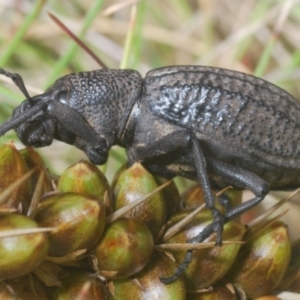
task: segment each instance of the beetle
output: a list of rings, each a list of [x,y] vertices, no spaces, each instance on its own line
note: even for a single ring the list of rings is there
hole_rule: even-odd
[[[300,186],[300,103],[284,90],[262,79],[235,71],[220,68],[200,66],[170,66],[149,71],[144,78],[135,70],[98,70],[70,74],[60,78],[41,95],[30,97],[27,92],[20,76],[0,69],[0,73],[12,78],[27,98],[13,112],[12,117],[0,127],[0,136],[14,128],[23,144],[38,147],[50,145],[56,139],[75,146],[83,151],[94,164],[102,164],[106,162],[110,146],[117,145],[126,148],[129,164],[139,161],[151,172],[170,178],[178,175],[198,181],[203,189],[206,205],[212,211],[213,221],[199,235],[187,242],[194,243],[201,242],[214,232],[217,234],[216,243],[221,245],[223,224],[241,214],[259,203],[271,189],[288,189]],[[215,206],[211,187],[223,188],[229,185],[252,191],[254,198],[227,210],[223,215]],[[192,257],[192,251],[187,251],[185,260],[170,278],[162,278],[163,282],[170,283],[183,273]]]

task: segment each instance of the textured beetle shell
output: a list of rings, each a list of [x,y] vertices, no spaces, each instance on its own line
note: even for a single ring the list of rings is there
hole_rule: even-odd
[[[177,67],[166,67],[150,71],[147,75],[145,81],[146,94],[151,94],[151,99],[150,108],[154,114],[169,121],[174,124],[189,129],[195,133],[199,139],[213,141],[218,144],[226,151],[226,147],[230,148],[232,153],[241,151],[267,163],[285,168],[300,168],[300,103],[288,93],[272,84],[261,79],[242,73],[218,68],[195,66],[179,66]]]
[[[108,70],[98,70],[69,74],[57,80],[48,91],[64,90],[63,87],[67,88],[68,94],[63,103],[71,107],[81,114],[94,129],[99,133],[110,132],[115,133],[123,128],[133,105],[136,102],[142,87],[142,80],[141,76],[137,71],[131,70],[116,70],[110,69]]]

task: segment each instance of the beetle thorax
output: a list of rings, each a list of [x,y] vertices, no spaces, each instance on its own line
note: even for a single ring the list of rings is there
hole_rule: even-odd
[[[117,135],[122,131],[130,112],[140,93],[142,82],[142,78],[138,72],[131,70],[94,70],[96,71],[84,72],[67,75],[68,80],[65,83],[68,87],[67,103],[65,103],[80,113],[85,119],[96,131],[99,135],[104,137],[108,140],[110,145],[115,144]]]

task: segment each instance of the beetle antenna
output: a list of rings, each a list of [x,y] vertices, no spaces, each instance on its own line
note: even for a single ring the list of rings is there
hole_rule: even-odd
[[[30,96],[29,93],[28,93],[23,80],[21,76],[19,74],[15,73],[11,73],[7,71],[3,70],[5,69],[0,68],[0,74],[2,74],[12,79],[12,80],[20,90],[29,102],[31,105],[32,103],[32,101]]]

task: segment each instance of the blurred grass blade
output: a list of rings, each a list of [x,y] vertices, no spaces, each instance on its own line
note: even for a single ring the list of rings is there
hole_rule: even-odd
[[[284,0],[282,9],[277,22],[275,25],[274,31],[262,54],[253,74],[258,77],[262,77],[265,72],[266,69],[272,56],[272,53],[277,42],[282,29],[283,25],[287,18],[291,10],[294,3],[294,0],[288,0],[290,1],[285,1]]]
[[[173,7],[177,14],[181,16],[182,21],[184,21],[190,17],[190,16],[193,12],[190,6],[187,1],[179,0],[172,0],[170,1],[173,6]]]
[[[12,184],[2,191],[0,195],[0,205],[2,205],[6,203],[9,199],[9,198],[14,191],[22,185],[36,170],[37,169],[33,169],[29,171],[28,172],[18,179]]]
[[[134,30],[133,34],[132,43],[133,46],[130,53],[131,53],[130,68],[134,69],[138,69],[139,65],[140,60],[141,62],[142,48],[144,40],[143,32],[144,22],[146,18],[147,6],[147,1],[142,1],[137,4],[137,11]]]
[[[193,220],[200,211],[204,209],[206,205],[204,204],[203,204],[194,210],[187,216],[183,219],[175,224],[175,225],[168,229],[163,238],[162,241],[166,241],[177,233],[187,224]]]
[[[162,251],[169,250],[196,250],[210,248],[214,248],[216,244],[214,243],[216,242],[205,242],[201,243],[182,243],[184,244],[179,243],[161,244],[155,245],[155,249],[158,250]],[[244,244],[244,242],[242,241],[222,241],[222,245]]]
[[[45,85],[47,87],[55,80],[58,78],[64,69],[73,58],[78,48],[78,46],[73,40],[69,48],[64,55],[60,57],[60,58],[54,66],[53,70],[47,81]],[[90,27],[92,23],[96,17],[103,4],[104,0],[95,0],[92,5],[85,17],[83,21],[83,25],[78,35],[79,38],[82,38],[86,32]]]
[[[143,36],[142,32],[143,24],[145,18],[146,6],[146,1],[141,1],[137,4],[134,4],[132,7],[130,19],[129,26],[126,37],[123,56],[120,66],[121,70],[129,67],[133,69],[137,68],[138,63],[140,60],[142,46]]]
[[[53,262],[57,264],[60,264],[68,262],[77,260],[82,258],[82,256],[86,253],[86,249],[81,249],[74,251],[63,256],[57,257],[55,257],[47,256],[46,260]]]
[[[294,197],[295,195],[299,193],[300,189],[300,188],[296,190],[287,197],[282,199],[278,202],[276,203],[268,209],[267,210],[267,211],[258,216],[247,224],[248,227],[250,228],[257,225],[269,216],[284,204]]]
[[[215,194],[216,197],[220,197],[222,194],[231,189],[233,189],[233,187],[232,186],[228,186],[219,191]]]
[[[93,281],[89,280],[85,282],[76,296],[74,300],[86,300],[86,296],[89,295],[89,291],[92,287],[92,282]]]
[[[61,283],[58,279],[58,274],[62,273],[62,269],[57,265],[51,262],[47,261],[43,261],[37,268],[32,271],[47,287],[61,285]]]
[[[24,97],[19,94],[19,93],[11,91],[8,89],[2,86],[0,86],[0,94],[4,96],[5,98],[9,98],[13,100],[16,100],[17,99],[21,101],[24,100]],[[3,105],[1,102],[1,111],[2,109],[2,105]]]
[[[53,228],[27,228],[23,229],[19,229],[9,230],[5,230],[0,232],[0,238],[11,237],[13,236],[26,235],[37,233],[45,232],[49,232],[53,230]]]
[[[112,148],[114,149],[111,149],[109,155],[119,162],[122,163],[124,163],[126,160],[126,154],[124,150],[120,148],[116,149]]]
[[[141,0],[128,0],[118,3],[114,4],[110,6],[106,9],[103,11],[102,15],[104,16],[108,16],[130,5],[138,3]]]
[[[79,38],[68,28],[56,17],[51,13],[49,11],[48,14],[53,21],[72,39],[76,42],[78,46],[79,46],[91,56],[98,64],[101,68],[106,69],[108,68],[105,63],[101,60],[99,58],[83,41]]]
[[[265,72],[265,71],[272,56],[272,53],[275,45],[277,41],[278,40],[273,37],[268,43],[264,50],[256,67],[253,73],[253,75],[257,76],[258,77],[262,77]]]
[[[27,214],[28,217],[30,217],[34,218],[39,202],[42,196],[43,190],[43,182],[45,177],[45,173],[42,171],[39,176],[37,183],[35,187],[34,193],[31,200],[29,208]]]
[[[278,220],[286,214],[289,210],[290,209],[288,209],[283,212],[270,219],[263,222],[254,227],[250,228],[249,228],[244,237],[244,242],[246,243],[250,240],[257,236],[263,231],[267,228],[271,226],[274,222]]]
[[[128,63],[130,55],[130,51],[131,51],[133,45],[132,45],[134,30],[136,22],[137,9],[137,5],[135,4],[134,4],[131,9],[130,19],[129,23],[129,27],[127,32],[125,44],[124,48],[124,52],[121,63],[120,68],[120,69],[124,69],[128,67]]]
[[[263,20],[268,13],[270,9],[270,5],[268,2],[264,1],[254,1],[254,7],[250,7],[252,12],[249,20],[247,23],[259,22],[260,19],[263,24]],[[246,53],[248,51],[251,44],[255,38],[255,34],[248,34],[250,35],[246,35],[244,40],[240,43],[239,44],[236,53],[236,58],[237,60],[241,60]]]
[[[0,66],[5,66],[7,62],[8,62],[10,58],[17,49],[18,45],[27,31],[30,26],[34,21],[39,14],[42,8],[46,1],[47,0],[39,0],[33,8],[33,9],[30,14],[27,15],[25,19],[22,23],[18,30],[13,36],[10,42],[6,47],[6,51],[1,55],[0,60]]]

